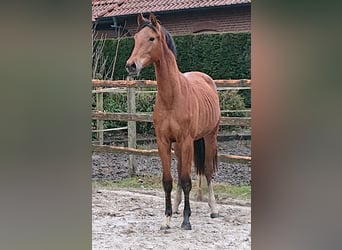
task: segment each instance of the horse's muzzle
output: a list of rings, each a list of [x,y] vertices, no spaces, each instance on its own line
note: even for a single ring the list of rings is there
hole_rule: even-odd
[[[136,75],[138,73],[137,70],[136,64],[134,62],[132,63],[127,63],[126,65],[126,69],[130,76],[131,75]]]

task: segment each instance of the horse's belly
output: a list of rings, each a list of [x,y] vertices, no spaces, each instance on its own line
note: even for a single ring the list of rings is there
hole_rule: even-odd
[[[171,111],[161,111],[156,108],[153,116],[153,120],[156,133],[158,137],[163,137],[171,140],[172,141],[179,141],[184,139],[185,137],[190,136],[195,139],[201,138],[216,131],[219,122],[220,116],[220,110],[217,102],[217,108],[215,104],[209,102],[202,105],[202,108],[198,108],[194,109],[185,105],[181,107],[179,112]]]
[[[197,124],[193,125],[196,127],[197,134],[196,132],[196,138],[201,138],[206,135],[211,133],[216,130],[220,119],[220,111],[212,110],[214,109],[209,109],[209,111],[205,112],[199,112],[197,119],[195,122]]]

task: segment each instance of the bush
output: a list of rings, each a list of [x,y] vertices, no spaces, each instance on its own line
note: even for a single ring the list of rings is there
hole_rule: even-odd
[[[116,112],[120,113],[127,112],[127,93],[104,93],[103,99],[104,103],[103,102],[104,111],[109,112]],[[153,107],[155,100],[155,93],[136,93],[136,112],[153,112]],[[136,128],[138,133],[143,134],[154,133],[153,124],[149,122],[137,122]],[[104,121],[104,129],[112,128],[121,127],[127,126],[127,122],[123,121]],[[95,105],[95,98],[93,101],[93,106],[95,109],[96,103]]]
[[[103,98],[103,105],[104,111],[109,112],[118,112],[120,113],[127,112],[127,95],[123,93],[104,93]],[[105,122],[104,120],[104,129],[122,127],[127,126],[127,122],[125,121],[110,121],[106,120]]]
[[[234,110],[241,110],[245,109],[245,105],[243,97],[238,94],[238,90],[226,90],[222,91],[219,91],[219,95],[220,107],[221,111]],[[227,112],[223,112],[222,116],[241,117],[245,116],[244,112],[232,112],[234,113]]]
[[[251,37],[250,33],[222,33],[218,34],[208,34],[186,35],[173,36],[177,49],[177,60],[178,66],[181,72],[193,71],[197,70],[208,74],[214,79],[250,79],[250,59]],[[134,46],[134,39],[130,37],[128,38],[99,40],[94,43],[94,47],[98,46],[102,48],[103,66],[101,72],[95,74],[98,78],[105,79],[110,79],[114,62],[115,61],[113,80],[121,80],[127,78],[127,73],[125,69],[126,62],[129,57]],[[153,64],[141,71],[140,79],[144,79],[155,80]]]
[[[244,90],[239,90],[238,93],[243,99],[245,104],[245,108],[249,108],[250,110],[251,106],[251,89],[242,89]]]
[[[250,33],[222,33],[220,34],[201,34],[197,35],[175,36],[174,39],[177,46],[178,56],[177,60],[180,71],[184,72],[198,70],[210,75],[214,79],[239,79],[250,78]]]
[[[136,95],[136,111],[139,112],[153,112],[156,94],[157,93],[141,93]],[[154,134],[154,130],[153,123],[151,122],[138,122],[137,125],[137,133],[146,134]],[[145,90],[147,90],[146,87]]]

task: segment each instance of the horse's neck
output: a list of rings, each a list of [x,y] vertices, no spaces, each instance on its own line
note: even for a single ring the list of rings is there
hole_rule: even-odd
[[[180,77],[181,73],[178,68],[176,61],[170,51],[167,52],[171,54],[166,54],[166,56],[162,57],[161,60],[155,63],[155,68],[157,84],[158,92],[158,97],[163,104],[166,108],[170,108],[174,103],[177,99],[175,98],[180,95],[181,88],[180,83]]]

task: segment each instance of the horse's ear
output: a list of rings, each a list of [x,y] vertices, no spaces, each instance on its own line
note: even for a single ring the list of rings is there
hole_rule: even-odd
[[[142,14],[141,12],[140,14],[138,14],[137,21],[138,27],[142,22],[143,24],[144,18]]]
[[[156,27],[157,27],[158,21],[156,17],[153,13],[150,13],[149,19],[152,24]]]

